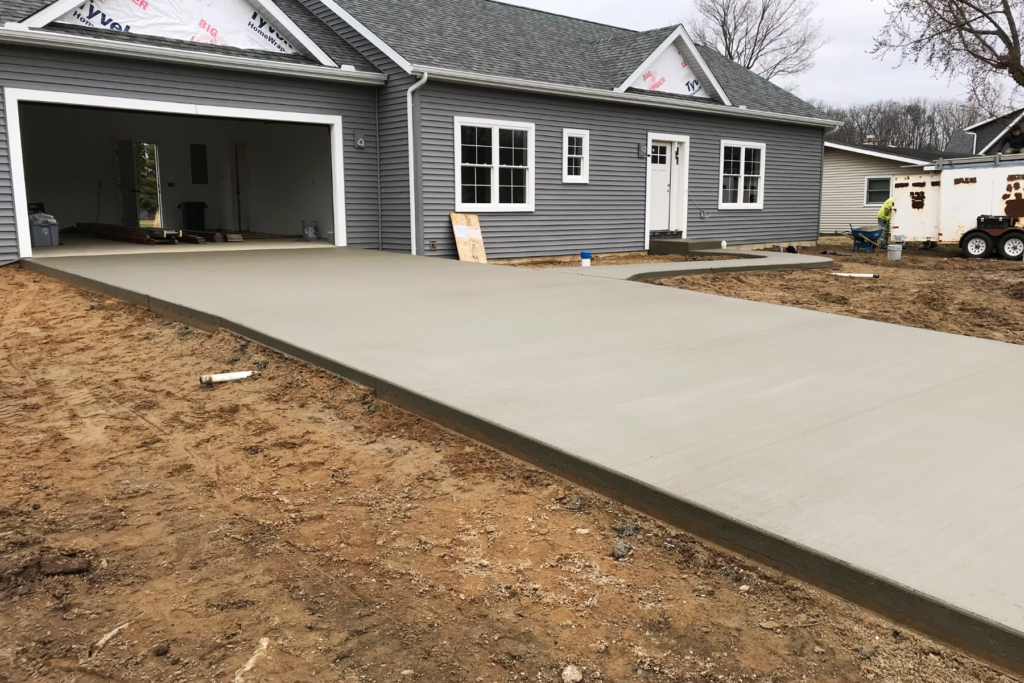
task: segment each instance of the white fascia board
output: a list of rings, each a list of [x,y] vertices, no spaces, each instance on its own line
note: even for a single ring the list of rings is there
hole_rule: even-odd
[[[107,55],[119,55],[149,60],[223,69],[368,85],[381,85],[387,81],[387,76],[383,74],[343,70],[338,68],[298,64],[195,51],[181,50],[167,47],[102,39],[84,36],[5,28],[0,29],[0,43],[18,44],[33,47],[63,49]]]
[[[692,56],[697,61],[698,65],[709,81],[708,85],[712,88],[726,106],[732,106],[732,102],[724,91],[711,70],[701,56],[692,40],[681,24],[662,43],[634,72],[630,74],[622,84],[613,90],[618,93],[625,93],[632,83],[648,70],[655,61],[660,57],[662,53],[674,44],[679,39],[683,40]]]
[[[274,22],[275,28],[285,34],[292,42],[300,45],[306,49],[310,55],[323,65],[329,67],[340,67],[279,8],[271,0],[249,0],[265,15]]]
[[[412,73],[413,67],[411,63],[403,57],[391,46],[365,26],[333,0],[321,0],[322,4],[343,20],[370,42],[407,73]]]
[[[830,142],[824,142],[825,147],[838,150],[900,162],[906,163],[915,166],[923,166],[933,162],[931,162],[888,153],[871,151],[860,148],[848,146]]]
[[[714,74],[701,55],[695,44],[684,27],[680,24],[679,29],[682,38],[691,53],[704,73],[710,80],[710,84],[721,99],[723,103],[729,106],[733,106],[732,102],[718,81]]]
[[[580,87],[485,75],[413,65],[412,74],[429,74],[432,80],[566,97],[673,110],[679,110],[751,120],[761,120],[811,126],[818,128],[833,129],[841,125],[839,121],[794,115],[781,114],[724,106],[718,103],[707,103],[630,93],[621,93],[610,90]]]
[[[976,153],[980,155],[983,155],[997,142],[1003,138],[1006,134],[1008,132],[1024,118],[1024,111],[1022,111],[999,135],[994,138],[981,150]]]
[[[26,29],[41,28],[58,19],[72,10],[81,4],[83,0],[58,0],[21,22],[9,22],[4,28]]]

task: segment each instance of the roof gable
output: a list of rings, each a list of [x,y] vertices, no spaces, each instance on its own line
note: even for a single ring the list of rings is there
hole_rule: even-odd
[[[727,106],[732,104],[685,29],[681,25],[674,28],[657,49],[651,53],[625,81],[616,87],[617,93],[632,89],[651,91],[709,99],[713,97]]]
[[[55,23],[158,37],[229,46],[238,48],[292,54],[296,52],[288,37],[247,0],[219,0],[215,3],[201,0],[183,0],[162,3],[143,0],[93,0],[78,4],[56,19]]]
[[[305,54],[321,65],[335,68],[340,65],[292,19],[296,8],[289,12],[283,11],[278,3],[292,0],[174,0],[170,2],[155,2],[147,0],[60,0],[42,3],[25,0],[2,0],[0,9],[6,17],[16,12],[20,21],[6,24],[8,28],[29,29],[46,28],[60,32],[76,29],[101,33],[107,38],[119,34],[129,34],[140,39],[133,42],[150,42],[154,39],[211,45],[220,48],[235,48],[256,53],[267,52],[282,55]],[[336,43],[341,40],[331,32],[329,41]]]
[[[965,130],[976,134],[976,153],[982,155],[986,154],[999,142],[1003,140],[1007,133],[1024,118],[1024,109],[1020,109],[971,127]]]

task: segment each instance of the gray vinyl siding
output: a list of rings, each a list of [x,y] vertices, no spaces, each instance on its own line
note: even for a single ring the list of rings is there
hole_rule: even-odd
[[[0,90],[0,266],[10,263],[18,259],[18,251],[14,208],[14,204],[5,110],[5,104],[2,90]]]
[[[1010,118],[1001,118],[987,123],[971,131],[975,134],[976,138],[974,154],[981,154],[985,148],[998,138],[1004,135],[1008,127],[1016,117],[1015,115]],[[985,153],[994,155],[999,149],[992,149]]]
[[[382,246],[384,250],[408,253],[411,248],[409,193],[409,160],[407,98],[408,89],[416,79],[403,70],[368,40],[339,17],[316,0],[301,0],[310,10],[367,58],[378,69],[388,76],[388,83],[378,89],[377,107],[378,115],[378,130],[381,141],[380,154],[381,218]]]
[[[535,123],[536,129],[536,211],[532,213],[483,213],[480,217],[489,257],[498,258],[568,254],[584,250],[603,252],[644,250],[647,160],[638,156],[638,145],[646,145],[648,132],[691,136],[688,218],[688,237],[722,239],[734,244],[817,240],[820,215],[823,133],[821,129],[548,96],[434,83],[420,89],[422,165],[423,242],[426,255],[451,256],[456,254],[449,214],[455,210],[455,159],[453,117],[464,116]],[[721,140],[767,143],[764,210],[718,210]],[[590,130],[590,184],[584,185],[562,183],[562,128]],[[702,220],[701,207],[709,214]]]
[[[345,171],[346,217],[349,244],[354,247],[378,248],[379,227],[375,93],[372,87],[208,69],[106,56],[3,45],[0,49],[0,86],[143,99],[333,115],[342,115],[345,143],[344,159]],[[0,145],[0,260],[8,258],[8,233],[13,230],[14,215],[11,195],[7,145],[5,138]],[[367,136],[367,147],[361,151],[353,146],[354,131],[363,131]]]
[[[909,164],[840,150],[826,148],[824,154],[824,167],[821,233],[825,234],[848,231],[851,223],[854,227],[875,226],[880,205],[865,206],[866,192],[866,178],[871,177],[887,177],[912,174],[918,171],[905,167]]]

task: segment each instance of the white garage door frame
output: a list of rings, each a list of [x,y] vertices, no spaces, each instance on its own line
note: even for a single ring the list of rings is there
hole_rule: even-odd
[[[19,103],[23,102],[44,103],[154,113],[324,125],[330,128],[335,244],[340,247],[347,246],[347,235],[345,207],[343,122],[341,116],[191,104],[177,102],[124,98],[55,91],[45,91],[11,88],[4,88],[4,97],[19,254],[20,258],[30,258],[32,254],[20,121]]]

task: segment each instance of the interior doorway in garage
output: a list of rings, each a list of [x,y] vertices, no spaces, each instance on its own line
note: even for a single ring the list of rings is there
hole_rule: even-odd
[[[196,243],[232,245],[240,241],[282,244],[302,240],[304,223],[315,222],[323,245],[345,245],[343,175],[336,143],[341,134],[339,117],[336,125],[283,120],[277,112],[267,112],[271,120],[198,115],[170,113],[22,100],[18,105],[21,156],[26,214],[41,212],[53,216],[60,227],[61,247],[36,246],[36,256],[57,255],[58,250],[116,249],[116,244],[167,244],[178,241],[183,249]],[[135,230],[148,235],[144,240],[135,239]]]

